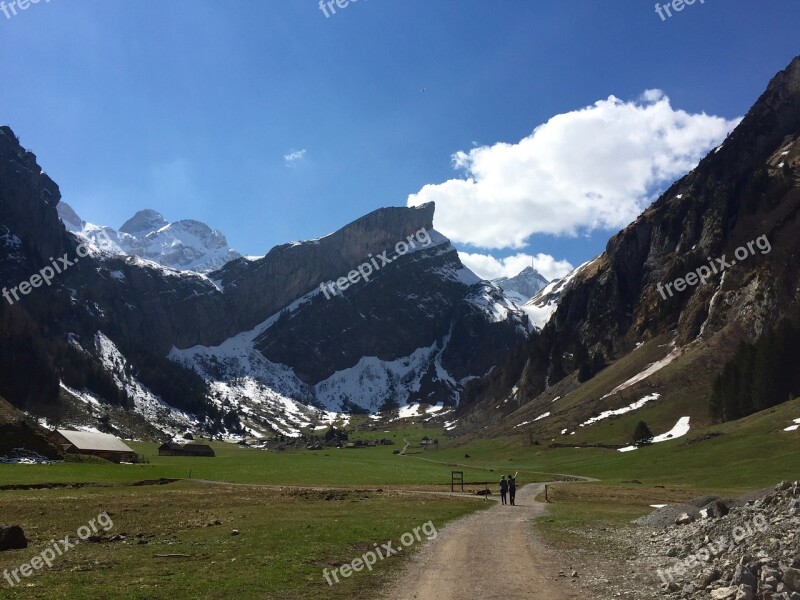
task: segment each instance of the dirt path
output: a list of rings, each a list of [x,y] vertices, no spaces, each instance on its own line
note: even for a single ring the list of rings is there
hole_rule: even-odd
[[[545,504],[535,501],[536,495],[542,492],[544,484],[530,484],[517,491],[516,506],[504,506],[499,503],[489,509],[469,516],[450,524],[440,531],[438,537],[420,550],[389,585],[381,600],[462,600],[466,598],[485,598],[498,597],[504,600],[528,599],[557,600],[576,598],[586,599],[585,591],[570,583],[569,578],[558,578],[559,570],[567,570],[571,566],[556,564],[531,531],[531,520],[546,514]]]

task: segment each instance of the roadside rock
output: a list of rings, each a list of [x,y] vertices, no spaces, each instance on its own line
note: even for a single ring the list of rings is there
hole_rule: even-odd
[[[745,585],[751,587],[751,588],[756,586],[756,578],[746,566],[742,565],[737,565],[732,582],[733,585]]]
[[[795,600],[795,594],[800,598],[800,513],[797,508],[800,497],[800,482],[782,482],[773,488],[732,501],[706,497],[684,504],[665,507],[636,522],[650,526],[635,530],[636,568],[650,571],[661,585],[661,597],[687,600]],[[696,516],[684,507],[699,505],[703,507],[700,515]],[[665,522],[668,515],[675,524]]]
[[[688,504],[682,504],[668,505],[649,514],[635,521],[636,524],[652,527],[662,527],[673,526],[677,518],[684,514],[688,514],[696,519],[700,518],[700,510],[696,505]]]
[[[754,600],[754,595],[753,588],[749,586],[745,585],[741,585],[738,589],[734,600]]]
[[[783,571],[783,582],[788,588],[794,592],[800,592],[800,570],[793,568],[785,568]]]

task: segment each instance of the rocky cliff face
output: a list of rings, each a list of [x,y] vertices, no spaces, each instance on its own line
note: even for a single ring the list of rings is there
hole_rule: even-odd
[[[334,411],[355,407],[370,410],[408,402],[456,404],[465,383],[490,371],[497,363],[498,354],[504,356],[523,343],[529,331],[528,318],[493,285],[478,278],[463,266],[450,242],[432,229],[433,205],[409,209],[381,209],[323,239],[281,246],[256,263],[237,261],[215,275],[233,302],[244,302],[256,297],[256,282],[261,281],[261,300],[271,317],[218,344],[174,349],[170,356],[226,388],[235,380],[252,377],[284,396],[300,397]],[[399,256],[396,248],[412,239],[416,247]],[[366,266],[372,271],[365,280],[357,271]],[[345,282],[345,290],[334,287],[333,282]],[[267,282],[284,281],[283,288]]]
[[[35,155],[22,148],[12,130],[4,125],[0,130],[0,190],[4,199],[0,206],[0,239],[9,252],[0,256],[2,274],[14,281],[14,276],[26,274],[33,266],[49,262],[49,257],[60,255],[69,245],[69,238],[60,223],[55,208],[61,197],[59,188],[42,170],[37,163]]]

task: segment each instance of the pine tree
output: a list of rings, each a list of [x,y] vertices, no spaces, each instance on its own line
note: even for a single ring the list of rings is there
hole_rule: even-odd
[[[633,443],[638,446],[652,445],[654,436],[645,421],[640,421],[636,426],[633,438]]]
[[[584,382],[588,380],[593,376],[588,352],[581,343],[576,350],[574,361],[578,371],[578,382]]]

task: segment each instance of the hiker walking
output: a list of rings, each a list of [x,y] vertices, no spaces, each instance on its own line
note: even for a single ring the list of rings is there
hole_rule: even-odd
[[[507,495],[509,487],[508,482],[505,478],[505,476],[501,476],[501,479],[499,483],[500,487],[501,501],[503,506],[507,504]]]
[[[511,475],[508,476],[508,485],[509,497],[510,505],[515,505],[516,483],[516,478],[519,472],[516,472],[513,476]]]

